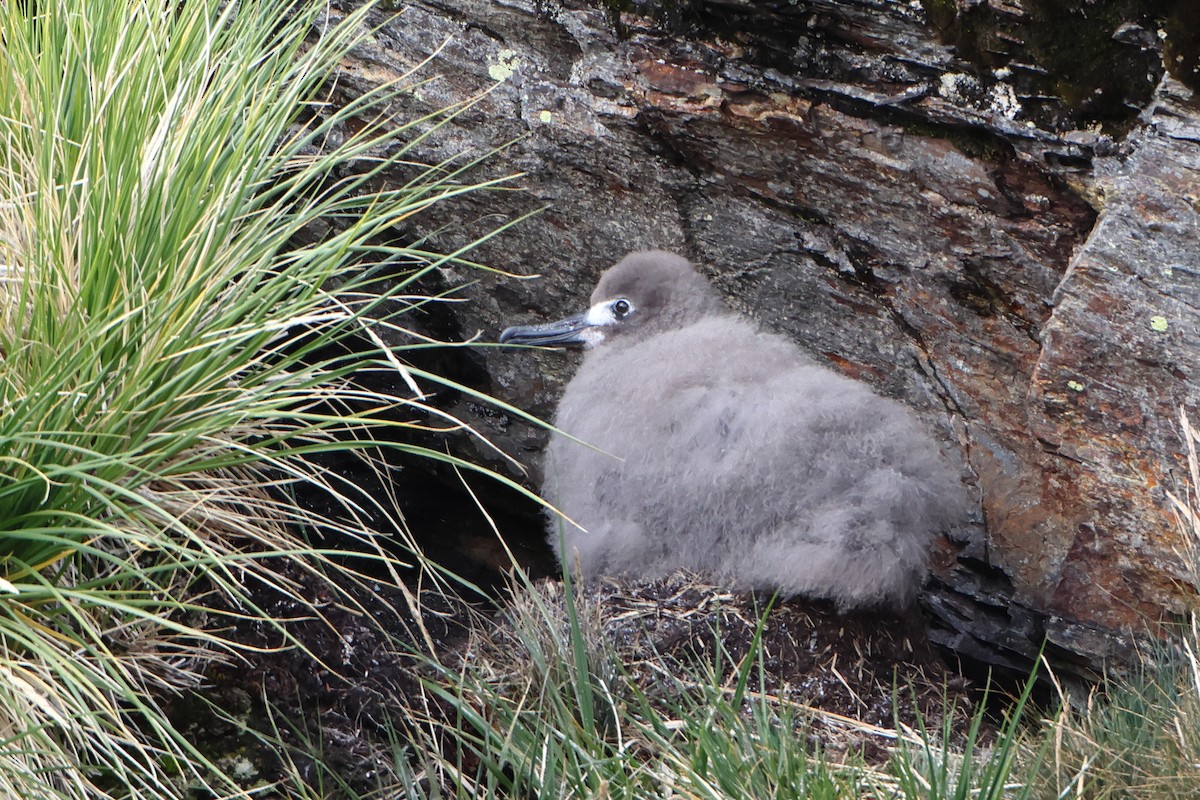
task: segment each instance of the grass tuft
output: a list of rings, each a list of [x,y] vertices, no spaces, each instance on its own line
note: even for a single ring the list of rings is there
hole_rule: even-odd
[[[390,565],[363,519],[395,509],[367,509],[313,459],[334,449],[370,453],[389,428],[462,428],[425,403],[418,376],[384,340],[428,343],[405,328],[402,312],[425,302],[415,284],[425,272],[462,255],[438,256],[396,244],[405,221],[443,199],[483,188],[460,180],[467,164],[416,165],[410,150],[465,105],[416,120],[394,115],[416,79],[408,75],[337,108],[323,102],[342,59],[366,35],[370,3],[338,19],[323,3],[299,0],[228,3],[218,0],[52,0],[0,6],[0,404],[0,795],[21,798],[177,797],[193,789],[222,797],[237,785],[170,726],[161,698],[197,686],[208,662],[243,656],[220,631],[223,620],[267,617],[254,601],[263,586],[293,597],[300,615],[320,615],[276,566],[281,559],[354,577],[296,535],[307,527],[336,528],[348,544]],[[347,523],[319,520],[289,497],[320,490],[344,501]],[[359,378],[384,375],[383,390],[367,391]],[[390,182],[390,169],[403,161],[409,178]],[[448,461],[446,454],[408,445],[416,453]]]

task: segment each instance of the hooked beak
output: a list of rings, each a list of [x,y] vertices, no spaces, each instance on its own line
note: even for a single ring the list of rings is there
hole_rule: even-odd
[[[573,315],[558,321],[533,325],[507,327],[499,336],[499,343],[544,346],[591,347],[602,337],[594,324],[588,321],[588,312]]]

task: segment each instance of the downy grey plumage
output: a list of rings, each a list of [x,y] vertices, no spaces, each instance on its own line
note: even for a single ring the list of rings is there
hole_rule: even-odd
[[[728,311],[711,285],[684,258],[653,250],[630,255],[602,275],[587,312],[555,323],[508,328],[501,342],[583,346],[591,348],[561,399],[554,425],[572,437],[553,435],[546,454],[544,496],[583,529],[551,515],[548,537],[562,559],[578,563],[585,575],[612,574],[657,578],[683,567],[728,580],[736,586],[831,599],[842,609],[879,605],[908,606],[927,574],[928,551],[934,534],[966,522],[966,490],[930,435],[906,408],[813,361],[788,339],[759,331],[752,322]]]

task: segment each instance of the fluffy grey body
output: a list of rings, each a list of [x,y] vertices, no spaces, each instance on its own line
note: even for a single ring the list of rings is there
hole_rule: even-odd
[[[760,331],[749,321],[728,311],[708,284],[685,260],[665,252],[632,254],[602,276],[587,314],[566,321],[591,348],[560,402],[554,425],[571,436],[553,435],[546,454],[544,496],[581,528],[551,516],[548,538],[561,559],[579,565],[585,575],[610,574],[655,578],[686,567],[749,588],[833,599],[840,608],[908,604],[926,576],[929,547],[934,534],[965,522],[966,491],[932,438],[906,408],[813,361],[787,339]],[[564,336],[562,323],[507,330],[501,340],[530,341]]]

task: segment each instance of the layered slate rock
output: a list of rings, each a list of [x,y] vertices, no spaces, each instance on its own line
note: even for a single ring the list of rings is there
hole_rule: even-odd
[[[473,252],[484,263],[540,278],[527,282],[447,268],[441,278],[473,302],[453,307],[458,337],[491,339],[510,322],[554,318],[580,306],[600,271],[631,249],[674,249],[700,265],[732,304],[840,370],[913,407],[946,442],[981,504],[976,527],[942,543],[927,603],[938,621],[932,636],[970,657],[1023,670],[1047,634],[1058,661],[1085,673],[1128,647],[1128,633],[1183,610],[1190,597],[1164,495],[1180,472],[1179,408],[1199,418],[1197,289],[1200,138],[1194,99],[1162,73],[1152,25],[1139,17],[1097,40],[1103,57],[1145,72],[1120,85],[1121,102],[1090,105],[1047,94],[1037,42],[1017,24],[1038,24],[1037,10],[1004,3],[995,37],[1012,51],[971,62],[964,41],[993,41],[974,28],[947,35],[945,4],[843,0],[797,3],[631,3],[619,14],[611,4],[466,0],[406,3],[347,68],[338,92],[352,96],[432,58],[403,115],[481,96],[450,125],[432,135],[423,155],[431,160],[508,146],[470,174],[477,179],[522,171],[521,192],[479,194],[433,212],[439,223],[404,233],[456,248],[510,218],[543,209]],[[547,418],[574,366],[571,357],[481,348],[468,354],[479,387]],[[460,397],[451,403],[533,471],[511,474],[534,485],[543,433]],[[501,531],[508,537],[540,537],[540,521],[532,513]],[[464,441],[462,450],[503,470],[511,468]]]
[[[1127,624],[1133,611],[1153,618],[1163,608],[1176,608],[1187,573],[1173,551],[1178,545],[1164,501],[1164,491],[1186,492],[1186,464],[1179,439],[1179,410],[1185,406],[1195,420],[1200,396],[1200,130],[1196,107],[1183,86],[1168,80],[1125,144],[1127,158],[1099,161],[1094,179],[1105,210],[1051,297],[1052,312],[1042,331],[1042,348],[1029,384],[1029,429],[1062,464],[1068,482],[1043,490],[1048,500],[1072,513],[1069,534],[1058,539],[1040,584],[1047,607],[1069,613],[1085,612],[1107,625]]]

